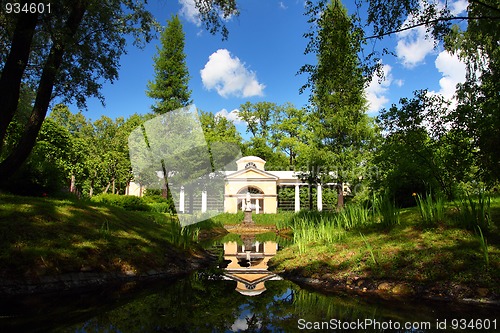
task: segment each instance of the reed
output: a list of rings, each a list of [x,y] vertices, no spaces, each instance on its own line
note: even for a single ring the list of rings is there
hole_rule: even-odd
[[[374,207],[373,209],[374,215],[379,217],[380,222],[384,227],[388,228],[399,224],[400,220],[399,219],[399,210],[396,206],[394,200],[391,200],[386,194],[386,196],[375,198],[373,205]]]
[[[360,233],[360,235],[362,239],[365,244],[366,247],[370,254],[372,260],[374,264],[375,265],[377,266],[378,265],[378,261],[376,259],[373,248],[369,242],[366,239],[362,233]]]
[[[461,198],[458,207],[458,213],[456,217],[456,222],[462,227],[473,231],[478,225],[483,231],[488,232],[490,225],[490,215],[491,198],[483,191],[480,190],[476,198],[469,194]]]
[[[432,227],[436,225],[444,220],[444,200],[441,196],[437,196],[434,200],[431,194],[427,194],[424,199],[420,194],[417,194],[416,199],[417,206],[421,217],[422,224],[426,227]]]
[[[478,224],[477,229],[479,233],[478,237],[480,244],[480,249],[482,253],[486,268],[488,269],[489,265],[489,257],[487,240],[484,236],[482,230],[480,226]]]
[[[198,240],[199,228],[195,225],[182,226],[178,221],[173,220],[170,224],[170,231],[167,237],[168,241],[175,246],[185,249],[189,248],[193,244]]]

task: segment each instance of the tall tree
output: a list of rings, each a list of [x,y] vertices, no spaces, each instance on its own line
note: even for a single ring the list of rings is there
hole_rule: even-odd
[[[46,4],[44,13],[32,13],[24,11],[8,14],[4,7],[0,12],[0,57],[1,72],[0,77],[0,154],[0,183],[10,177],[28,157],[34,145],[52,99],[57,96],[68,102],[75,101],[83,107],[88,96],[104,97],[99,93],[103,81],[112,81],[117,78],[120,56],[125,52],[127,34],[133,36],[135,45],[140,45],[151,40],[155,22],[150,12],[145,9],[146,0],[133,1],[113,0],[102,1],[92,0],[77,0],[73,1],[55,0],[50,2],[50,10]],[[24,127],[24,131],[16,145],[7,154],[3,153],[7,130],[19,108],[18,107],[23,84],[36,92],[30,115]],[[237,14],[235,0],[196,0],[202,21],[215,32],[225,28],[213,13],[222,12],[225,17]],[[22,0],[19,7],[30,6],[30,2]]]
[[[154,81],[148,81],[147,95],[152,98],[156,99],[156,103],[152,107],[154,114],[162,114],[188,106],[191,102],[191,92],[188,87],[189,79],[189,72],[186,63],[184,49],[185,38],[182,25],[177,15],[174,15],[168,22],[161,36],[161,48],[157,48],[157,54],[154,58],[154,64],[155,76]],[[168,172],[164,159],[161,163],[163,175],[163,181],[162,196],[168,197],[168,182],[167,178]]]
[[[303,66],[300,72],[309,74],[309,80],[305,87],[309,87],[311,91],[311,100],[310,127],[314,134],[309,164],[315,164],[316,172],[322,173],[317,177],[308,176],[308,179],[321,179],[325,174],[326,166],[337,173],[339,199],[338,204],[343,205],[343,183],[351,179],[355,168],[362,164],[370,136],[372,132],[366,112],[366,100],[364,96],[364,89],[365,79],[358,55],[361,47],[360,36],[346,10],[339,0],[333,0],[318,14],[314,7],[309,9],[310,22],[316,24],[318,31],[313,33],[305,53],[315,53],[317,57],[317,64]],[[318,154],[313,153],[318,150]]]
[[[155,99],[156,103],[152,107],[153,112],[157,114],[161,114],[187,106],[191,103],[191,92],[188,87],[189,79],[189,73],[186,62],[186,56],[184,52],[185,38],[182,25],[177,15],[171,17],[161,35],[161,47],[157,47],[157,54],[154,58],[154,64],[155,76],[154,80],[148,82],[147,93],[148,96]]]

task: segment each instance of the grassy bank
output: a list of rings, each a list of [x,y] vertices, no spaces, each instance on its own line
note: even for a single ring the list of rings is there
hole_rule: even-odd
[[[186,245],[196,236],[197,229],[181,228],[169,214],[150,212],[127,211],[122,208],[73,200],[68,200],[0,195],[0,278],[35,278],[40,276],[71,272],[87,271],[106,272],[145,272],[150,269],[164,268],[187,255]]]
[[[443,290],[454,288],[476,291],[480,288],[486,288],[489,295],[500,295],[500,235],[498,222],[500,218],[500,198],[494,198],[488,207],[470,209],[464,206],[464,201],[436,205],[441,210],[433,220],[425,213],[436,209],[435,204],[430,207],[415,207],[399,211],[389,208],[384,212],[379,209],[355,208],[352,212],[334,213],[302,213],[293,218],[290,226],[294,231],[294,245],[287,248],[277,254],[271,261],[273,270],[299,276],[346,283],[360,279],[376,281],[394,281],[412,286],[414,290],[433,287]],[[482,227],[477,228],[478,223],[483,223]]]

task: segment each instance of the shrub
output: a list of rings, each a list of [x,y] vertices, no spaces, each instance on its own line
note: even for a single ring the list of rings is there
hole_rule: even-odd
[[[130,211],[149,211],[150,208],[144,201],[141,197],[133,196],[129,195],[107,194],[101,194],[96,196],[92,197],[91,201],[93,202],[102,203],[108,205],[117,206]]]

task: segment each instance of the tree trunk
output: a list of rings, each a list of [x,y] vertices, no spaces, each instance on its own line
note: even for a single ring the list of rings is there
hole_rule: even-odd
[[[0,181],[5,180],[14,174],[30,154],[36,142],[37,136],[45,118],[52,95],[53,88],[58,71],[61,65],[65,49],[76,32],[78,27],[82,20],[86,9],[87,3],[83,1],[77,1],[73,3],[73,7],[65,26],[67,33],[63,36],[61,40],[55,41],[50,51],[42,72],[36,95],[35,103],[24,132],[18,144],[8,156],[5,160],[0,163],[0,175],[2,175]]]
[[[70,193],[76,193],[75,176],[74,174],[71,175],[70,186]]]
[[[28,62],[32,42],[37,23],[38,15],[36,14],[18,14],[18,18],[12,39],[10,51],[4,65],[0,79],[0,153],[2,150],[4,140],[8,126],[12,120],[18,106],[22,82],[22,77]],[[27,2],[21,1],[21,6]]]
[[[339,210],[343,208],[344,204],[343,186],[343,182],[342,181],[338,187],[338,196],[337,209]]]

